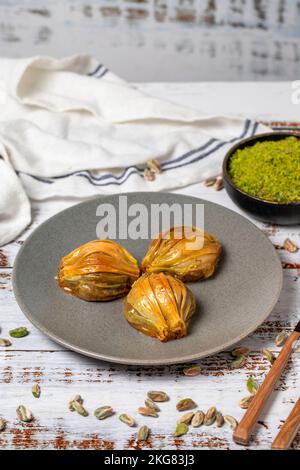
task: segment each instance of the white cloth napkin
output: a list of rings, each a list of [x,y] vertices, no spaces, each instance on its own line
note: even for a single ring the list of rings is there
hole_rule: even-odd
[[[219,173],[225,152],[236,141],[267,129],[253,121],[225,116],[213,116],[180,106],[148,95],[117,77],[94,59],[88,56],[76,56],[60,60],[44,57],[21,59],[0,59],[0,167],[1,171],[0,194],[0,245],[10,242],[29,224],[31,219],[29,199],[43,199],[56,196],[90,197],[99,194],[133,191],[157,191],[188,185]],[[155,158],[161,161],[162,171],[153,182],[145,181],[143,173],[147,160]]]

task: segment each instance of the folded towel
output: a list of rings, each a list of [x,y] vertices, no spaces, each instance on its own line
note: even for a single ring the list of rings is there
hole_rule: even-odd
[[[137,191],[156,191],[185,186],[219,173],[225,152],[236,141],[265,130],[264,126],[250,120],[226,116],[212,116],[150,96],[119,78],[90,56],[77,56],[60,60],[44,57],[21,59],[0,59],[0,158],[1,172],[0,199],[0,245],[10,242],[30,223],[30,199],[42,200],[46,198],[70,196],[81,198],[118,192]],[[147,161],[154,158],[161,162],[161,172],[154,181],[147,181],[142,177]]]

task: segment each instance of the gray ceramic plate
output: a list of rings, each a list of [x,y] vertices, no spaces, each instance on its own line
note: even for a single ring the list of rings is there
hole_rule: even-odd
[[[163,343],[139,333],[126,322],[122,314],[123,299],[100,303],[89,303],[68,295],[58,288],[54,280],[61,257],[80,245],[95,238],[95,228],[99,219],[96,215],[96,208],[103,202],[118,206],[118,195],[90,200],[72,207],[47,220],[29,237],[20,250],[14,265],[13,278],[14,291],[18,304],[30,321],[53,340],[75,351],[95,358],[118,363],[148,365],[189,362],[229,348],[252,332],[268,317],[278,300],[282,285],[282,270],[280,261],[272,245],[262,232],[240,215],[213,203],[186,196],[163,193],[128,193],[128,204],[142,202],[148,207],[152,203],[204,204],[205,229],[219,238],[224,250],[216,275],[210,280],[188,284],[197,297],[198,310],[191,324],[188,337],[179,340]],[[149,240],[120,240],[122,244],[140,261],[147,250]]]

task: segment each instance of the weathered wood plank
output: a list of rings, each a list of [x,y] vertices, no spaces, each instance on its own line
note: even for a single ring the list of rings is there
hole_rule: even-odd
[[[0,3],[0,54],[6,56],[26,56],[42,54],[58,56],[74,54],[80,52],[93,54],[115,71],[130,80],[219,80],[221,74],[223,80],[277,79],[293,79],[299,75],[299,59],[300,49],[299,32],[300,10],[298,0],[233,1],[229,0],[146,0],[104,0],[100,5],[98,0],[70,0],[63,2],[56,0],[49,1],[33,0],[29,2],[16,0]]]
[[[136,448],[136,429],[130,429],[116,419],[120,412],[128,412],[135,417],[138,425],[147,424],[152,430],[151,438],[144,448],[169,449],[214,448],[238,448],[231,440],[231,430],[227,427],[218,429],[214,426],[191,430],[183,439],[175,439],[173,433],[178,414],[175,409],[176,402],[188,395],[196,401],[200,409],[205,410],[214,405],[224,413],[233,415],[239,420],[243,413],[238,404],[239,400],[247,394],[246,381],[250,374],[260,381],[270,366],[259,354],[253,353],[244,369],[231,371],[229,367],[231,359],[226,352],[202,361],[203,375],[189,379],[182,374],[182,366],[175,366],[155,368],[146,368],[122,366],[104,366],[99,362],[68,352],[38,352],[34,354],[20,351],[0,353],[1,415],[8,420],[7,430],[0,435],[0,448],[101,448]],[[282,419],[286,417],[299,393],[300,362],[298,353],[289,364],[278,384],[269,405],[260,420],[263,424],[256,427],[254,438],[255,448],[269,448]],[[159,419],[140,417],[136,411],[137,407],[142,405],[147,391],[152,388],[165,390],[171,397],[170,401],[161,405],[161,412]],[[86,408],[90,411],[90,417],[84,418],[67,410],[68,401],[76,392],[84,396]],[[19,424],[15,417],[15,409],[22,402],[32,410],[36,418],[32,424]],[[116,412],[115,416],[102,422],[97,421],[93,416],[93,409],[104,404],[112,405]],[[38,381],[42,390],[41,398],[37,400],[31,396],[31,384]],[[299,449],[300,443],[298,439],[293,445]]]
[[[269,237],[271,241],[278,250],[278,253],[283,263],[287,265],[296,265],[295,268],[300,267],[300,249],[298,253],[290,253],[282,249],[285,238],[293,239],[300,248],[300,226],[284,226],[280,227],[261,223],[250,218],[237,207],[230,199],[225,190],[217,192],[211,188],[206,188],[201,182],[197,185],[193,185],[187,188],[181,188],[174,192],[190,195],[208,200],[224,206],[239,213],[250,220],[261,229]],[[60,211],[65,209],[79,202],[79,200],[70,199],[72,200],[45,201],[41,202],[32,202],[32,223],[20,236],[17,240],[0,248],[0,269],[12,267],[16,255],[20,247],[26,239],[35,229],[39,225],[46,220]]]
[[[284,270],[284,279],[283,290],[278,303],[269,318],[251,335],[244,340],[243,343],[256,351],[266,347],[276,350],[274,343],[275,336],[283,329],[290,331],[295,325],[300,317],[300,277],[295,269]],[[13,344],[10,350],[49,350],[53,351],[65,349],[50,340],[43,334],[38,331],[25,317],[18,306],[14,298],[11,285],[11,270],[0,270],[0,300],[1,306],[0,317],[1,337],[7,337],[10,329],[23,325],[28,327],[30,333],[27,337],[13,340]]]

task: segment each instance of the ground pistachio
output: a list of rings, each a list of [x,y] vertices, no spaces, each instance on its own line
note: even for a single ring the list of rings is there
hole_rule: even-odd
[[[158,412],[160,411],[160,409],[157,404],[150,399],[151,398],[146,398],[145,402],[145,406],[148,408],[150,408]]]
[[[204,412],[200,410],[196,411],[192,419],[191,424],[194,428],[200,427],[203,424],[205,416]]]
[[[248,409],[248,408],[250,404],[253,399],[254,396],[252,395],[248,395],[250,396],[245,397],[240,400],[239,405],[242,409]]]
[[[184,423],[180,423],[176,425],[175,436],[178,437],[179,437],[187,433],[189,429],[188,425]]]
[[[147,426],[143,426],[139,429],[138,433],[137,438],[139,441],[146,441],[148,439],[149,433],[149,428]]]
[[[69,401],[68,405],[68,409],[73,412],[74,410],[75,412],[75,409],[73,405],[74,400],[75,401],[81,404],[83,404],[83,400],[81,396],[78,394],[76,395]]]
[[[235,430],[238,424],[237,420],[233,417],[229,415],[226,415],[225,414],[224,419],[226,423],[227,424],[234,430]]]
[[[39,385],[40,384],[35,383],[34,385],[33,383],[32,390],[32,394],[35,398],[39,398],[41,394],[41,389]]]
[[[87,417],[89,413],[88,412],[81,403],[77,401],[73,401],[72,405],[75,411],[79,414],[84,417]]]
[[[183,423],[189,425],[191,422],[194,416],[194,414],[193,412],[189,412],[180,417],[178,421],[177,420],[177,424]]]
[[[152,400],[154,402],[165,402],[169,400],[169,396],[165,392],[161,391],[149,391],[147,394],[148,398]]]
[[[4,419],[0,418],[0,432],[4,431],[6,427],[6,421]]]
[[[250,376],[247,381],[247,388],[251,395],[255,395],[257,392],[259,388],[259,384],[254,380],[252,376]]]
[[[144,416],[153,417],[158,417],[157,411],[151,408],[147,407],[139,407],[138,409],[138,413]]]
[[[183,374],[186,376],[191,377],[197,376],[201,374],[201,368],[198,366],[193,366],[186,368],[183,370]]]
[[[26,327],[19,327],[9,331],[10,336],[14,338],[21,338],[26,336],[30,333],[29,332]]]
[[[4,347],[8,347],[12,345],[10,344],[12,344],[10,340],[5,338],[0,338],[0,346]]]
[[[243,355],[240,356],[236,358],[238,359],[236,359],[231,363],[231,367],[232,369],[236,369],[240,368],[244,366],[246,362],[246,357]]]
[[[179,411],[187,411],[197,407],[196,403],[190,398],[184,398],[177,403],[176,408]]]
[[[216,423],[217,427],[222,427],[224,423],[224,418],[221,412],[217,412],[216,415]]]
[[[278,347],[280,347],[284,345],[286,341],[288,336],[286,332],[284,331],[282,331],[276,336],[275,341],[275,345]]]
[[[209,426],[213,424],[215,422],[216,418],[216,415],[217,411],[215,406],[209,408],[205,415],[204,421],[204,425]]]
[[[245,357],[249,355],[250,351],[250,349],[242,346],[235,348],[231,353],[232,356],[237,358],[241,356],[245,356]]]
[[[275,360],[275,358],[272,352],[265,348],[263,349],[261,350],[263,351],[261,351],[265,359],[266,359],[272,364]]]
[[[129,415],[125,413],[124,413],[120,415],[119,418],[120,421],[126,424],[130,427],[134,427],[135,425],[135,420]]]
[[[18,419],[19,419],[24,422],[30,422],[33,420],[33,416],[30,410],[23,405],[21,405],[17,407],[16,412]]]
[[[97,408],[94,413],[95,417],[99,420],[102,420],[107,418],[113,415],[113,408],[110,406],[104,406]]]

